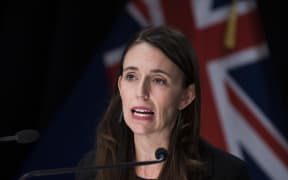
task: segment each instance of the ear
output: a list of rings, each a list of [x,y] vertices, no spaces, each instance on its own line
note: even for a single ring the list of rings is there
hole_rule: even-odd
[[[192,103],[196,96],[195,91],[195,86],[194,84],[190,84],[184,91],[182,95],[181,94],[181,98],[178,108],[180,110],[182,110],[190,104]]]

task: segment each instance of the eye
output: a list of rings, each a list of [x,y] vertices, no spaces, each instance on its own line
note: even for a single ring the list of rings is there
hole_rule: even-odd
[[[127,73],[125,76],[125,79],[129,81],[137,80],[136,79],[136,78],[135,74],[131,73]]]
[[[166,85],[167,83],[165,79],[159,78],[155,78],[154,77],[153,82],[159,85]]]

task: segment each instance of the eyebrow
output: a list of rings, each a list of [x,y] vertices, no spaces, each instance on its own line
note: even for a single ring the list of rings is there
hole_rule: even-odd
[[[138,68],[133,66],[129,66],[125,68],[124,67],[123,72],[130,70],[138,70]]]
[[[154,69],[149,72],[155,73],[159,73],[164,74],[169,77],[172,78],[172,76],[168,73],[160,69]],[[130,70],[139,70],[139,68],[133,66],[129,66],[125,68],[124,67],[123,72]]]
[[[154,73],[159,73],[164,74],[169,77],[172,78],[172,76],[168,73],[160,69],[155,69],[150,71]]]

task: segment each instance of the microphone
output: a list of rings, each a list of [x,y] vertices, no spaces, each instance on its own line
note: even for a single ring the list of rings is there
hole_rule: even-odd
[[[94,171],[99,169],[118,168],[125,168],[137,166],[149,165],[163,162],[167,159],[168,155],[168,153],[166,149],[162,148],[158,148],[155,153],[156,160],[145,161],[131,162],[126,162],[114,164],[99,165],[84,167],[83,167],[61,168],[57,169],[39,170],[31,171],[21,176],[19,180],[25,180],[29,178],[37,176],[37,177],[41,176],[56,175],[64,174],[79,173],[85,171]]]
[[[11,136],[0,137],[0,142],[15,141],[18,143],[23,143],[21,144],[30,143],[35,141],[39,138],[39,134],[38,131],[31,129],[23,129],[25,130],[18,131],[15,135]]]

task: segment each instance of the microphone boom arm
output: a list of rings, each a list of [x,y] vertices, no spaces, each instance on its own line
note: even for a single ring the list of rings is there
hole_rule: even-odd
[[[19,180],[25,180],[31,177],[38,176],[58,175],[63,174],[79,173],[85,171],[94,171],[99,169],[118,168],[124,168],[137,166],[141,166],[154,164],[162,162],[166,160],[166,156],[162,156],[158,159],[149,161],[131,162],[127,162],[114,164],[98,165],[85,167],[79,168],[80,167],[64,168],[55,169],[41,170],[37,170],[29,172],[20,177]]]

